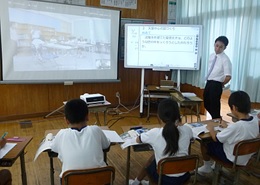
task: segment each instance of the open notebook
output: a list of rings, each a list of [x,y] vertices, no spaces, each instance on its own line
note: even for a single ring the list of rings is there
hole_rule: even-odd
[[[183,92],[183,93],[176,88],[174,92],[177,96],[175,97],[177,98],[181,101],[188,100],[190,100],[191,97],[195,97],[198,96],[194,93],[188,92]]]

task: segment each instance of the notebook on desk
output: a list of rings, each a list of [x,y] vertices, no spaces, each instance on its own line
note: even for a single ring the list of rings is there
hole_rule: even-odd
[[[191,96],[190,92],[188,96],[186,96],[186,93],[184,93],[180,92],[177,88],[174,93],[170,93],[173,94],[175,94],[175,97],[181,101],[186,101],[184,100],[190,101],[195,99],[192,97],[197,97],[195,93],[191,93],[193,94]]]

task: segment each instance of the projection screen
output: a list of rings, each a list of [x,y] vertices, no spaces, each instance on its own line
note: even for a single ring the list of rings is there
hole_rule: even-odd
[[[57,83],[66,81],[81,82],[101,82],[118,80],[118,50],[120,19],[120,11],[98,8],[45,2],[21,0],[1,0],[0,12],[1,28],[1,83]]]

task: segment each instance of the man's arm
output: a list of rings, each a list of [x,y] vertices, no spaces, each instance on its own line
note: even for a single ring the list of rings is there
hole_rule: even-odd
[[[223,88],[231,79],[231,76],[229,75],[227,75],[224,80],[222,84]]]

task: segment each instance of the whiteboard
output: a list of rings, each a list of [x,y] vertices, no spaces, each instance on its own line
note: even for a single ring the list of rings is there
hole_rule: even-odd
[[[199,70],[200,65],[202,37],[202,25],[189,25],[167,24],[125,24],[125,47],[124,68],[139,68],[159,70],[181,69],[182,70]]]

